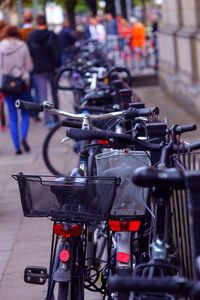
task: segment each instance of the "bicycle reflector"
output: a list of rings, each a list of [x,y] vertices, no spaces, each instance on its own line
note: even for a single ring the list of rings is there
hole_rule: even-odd
[[[130,255],[124,252],[118,252],[116,255],[116,260],[120,262],[121,263],[128,263],[130,259]]]
[[[141,223],[142,222],[138,220],[128,221],[121,221],[113,220],[109,220],[108,223],[111,231],[120,231],[133,232],[137,232],[139,230]]]
[[[109,143],[109,141],[107,140],[97,140],[97,143],[101,145],[108,145]]]
[[[61,250],[61,251],[59,255],[60,261],[64,263],[65,263],[69,260],[70,256],[69,251],[68,251],[65,249]]]
[[[64,227],[64,224],[60,223],[56,223],[58,224],[54,224],[53,229],[54,234],[58,235],[59,236],[63,236],[64,238],[75,237],[80,235],[82,231],[82,227],[78,224],[73,224],[70,228],[69,226],[66,230]]]

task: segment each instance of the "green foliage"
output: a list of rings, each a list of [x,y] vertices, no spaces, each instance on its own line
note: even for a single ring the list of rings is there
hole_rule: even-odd
[[[147,2],[145,3],[150,2],[152,2],[152,0],[132,0],[132,2],[135,6],[138,5],[142,5],[143,2]]]
[[[88,6],[84,0],[78,0],[78,2],[75,9],[75,13],[83,13],[88,11],[89,10]]]

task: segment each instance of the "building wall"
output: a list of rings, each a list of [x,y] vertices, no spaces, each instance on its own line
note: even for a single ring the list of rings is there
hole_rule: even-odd
[[[160,81],[162,86],[175,97],[180,103],[180,105],[184,105],[188,110],[200,117],[200,0],[164,0],[163,9],[163,25],[160,31],[159,37],[160,51]]]

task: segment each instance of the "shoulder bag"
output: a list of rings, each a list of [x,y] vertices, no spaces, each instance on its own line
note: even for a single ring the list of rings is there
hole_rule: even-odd
[[[20,77],[15,77],[9,74],[1,74],[0,77],[0,91],[6,93],[16,94],[20,94],[24,89],[25,88],[25,84],[24,80]],[[2,68],[3,66],[3,52],[2,54]]]

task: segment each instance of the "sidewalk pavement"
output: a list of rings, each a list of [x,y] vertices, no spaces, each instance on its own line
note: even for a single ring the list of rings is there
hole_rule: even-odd
[[[48,131],[44,127],[42,122],[35,123],[31,121],[29,136],[28,140],[31,146],[31,153],[25,154],[18,156],[14,155],[11,141],[8,132],[0,132],[0,299],[13,300],[42,300],[45,296],[46,286],[29,285],[24,283],[23,278],[24,267],[27,265],[39,265],[48,267],[52,224],[47,218],[24,218],[21,207],[19,193],[17,183],[10,175],[22,172],[29,174],[50,174],[43,163],[41,151],[44,138]],[[156,105],[160,107],[161,115],[169,118],[171,124],[200,123],[181,108],[176,105],[169,97],[165,96],[159,87],[149,87],[147,88],[137,88],[135,90],[147,104],[147,106],[151,106]],[[61,108],[72,112],[72,105],[69,94],[61,94]],[[199,136],[198,132],[187,134],[187,139],[193,140],[197,140]],[[95,296],[87,296],[85,297],[90,300],[95,298]],[[59,161],[59,151],[54,154]],[[71,155],[68,160],[71,161]]]

